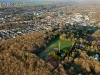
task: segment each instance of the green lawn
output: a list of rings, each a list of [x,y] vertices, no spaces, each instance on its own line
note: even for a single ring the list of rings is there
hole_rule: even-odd
[[[64,49],[69,50],[70,50],[71,46],[72,46],[72,42],[70,41],[60,40],[62,39],[57,38],[53,40],[47,47],[47,48],[38,55],[39,57],[45,60],[48,60],[48,54],[52,51],[58,51],[59,43],[60,42],[61,43],[60,47],[62,51],[62,49],[66,50]]]

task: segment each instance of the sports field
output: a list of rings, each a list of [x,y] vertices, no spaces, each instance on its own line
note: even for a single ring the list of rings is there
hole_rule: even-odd
[[[52,41],[47,47],[47,48],[38,55],[40,58],[44,60],[48,60],[48,54],[52,51],[58,51],[59,49],[59,41],[60,43],[60,47],[61,51],[62,49],[66,50],[70,50],[71,46],[72,46],[72,42],[70,41],[60,40],[62,39],[57,38],[53,40]]]

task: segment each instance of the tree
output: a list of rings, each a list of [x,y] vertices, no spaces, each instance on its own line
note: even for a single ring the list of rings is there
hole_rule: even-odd
[[[60,39],[65,40],[66,40],[66,34],[62,34],[61,36],[60,34]]]

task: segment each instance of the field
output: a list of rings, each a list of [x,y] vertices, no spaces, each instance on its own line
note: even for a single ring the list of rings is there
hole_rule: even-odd
[[[50,2],[48,1],[49,2],[44,1],[46,2],[42,1],[44,2],[28,2],[22,5],[23,6],[33,6],[42,5],[46,5],[54,3],[51,1]]]
[[[39,2],[20,2],[22,3],[18,2],[14,2],[15,4],[15,6],[9,5],[11,6],[2,6],[4,7],[8,7],[6,8],[11,7],[20,7],[29,6],[33,6],[46,5],[53,4],[55,2],[49,1],[39,1],[41,2],[37,1]]]
[[[59,41],[61,43],[60,46],[61,51],[63,49],[70,50],[71,46],[72,46],[72,42],[70,41],[68,41],[62,40],[58,38],[54,39],[47,47],[47,48],[38,55],[41,59],[46,60],[48,60],[48,55],[50,52],[55,50],[56,51],[60,50],[58,49],[59,47]]]

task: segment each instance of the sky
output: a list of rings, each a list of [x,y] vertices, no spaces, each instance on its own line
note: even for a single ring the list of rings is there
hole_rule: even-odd
[[[25,2],[38,1],[94,1],[92,0],[0,0],[0,2]],[[93,0],[96,1],[100,1],[100,0]]]

